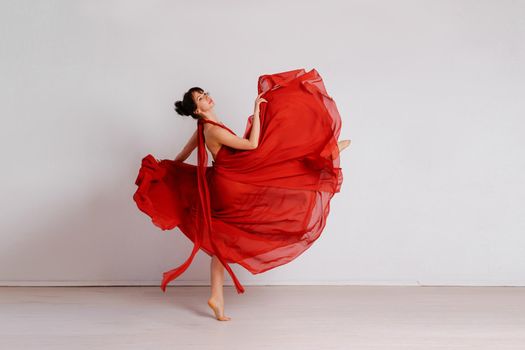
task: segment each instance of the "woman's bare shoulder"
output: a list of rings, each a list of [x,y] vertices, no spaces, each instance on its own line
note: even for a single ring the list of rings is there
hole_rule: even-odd
[[[219,126],[211,124],[212,123],[205,123],[208,124],[204,126],[204,130],[203,131],[205,139],[213,144],[221,144],[221,133],[224,129]]]
[[[210,123],[205,123],[204,128],[204,132],[205,136],[208,135],[213,136],[213,134],[215,134],[218,129],[222,129],[221,127]]]

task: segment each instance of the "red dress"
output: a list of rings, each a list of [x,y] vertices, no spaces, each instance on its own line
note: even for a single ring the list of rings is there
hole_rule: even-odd
[[[168,283],[184,272],[200,248],[210,256],[216,255],[230,275],[239,294],[245,291],[230,267],[229,263],[237,263],[255,275],[290,262],[311,246],[324,229],[329,212],[331,197],[340,190],[343,178],[339,162],[338,140],[342,123],[335,102],[327,93],[321,77],[316,70],[298,69],[279,73],[259,76],[257,93],[269,102],[260,103],[260,133],[258,149],[252,150],[237,150],[224,145],[220,148],[212,165],[208,166],[203,130],[204,122],[216,124],[236,134],[225,126],[206,119],[198,119],[198,166],[167,159],[158,161],[150,154],[144,157],[135,183],[138,187],[133,197],[139,209],[151,217],[153,223],[164,231],[178,227],[194,244],[191,254],[183,264],[163,274],[161,288],[164,292]],[[243,138],[249,138],[253,114],[248,119]]]

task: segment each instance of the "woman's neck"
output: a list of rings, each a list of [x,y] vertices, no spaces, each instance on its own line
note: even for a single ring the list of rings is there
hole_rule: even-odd
[[[213,110],[211,110],[201,114],[201,118],[202,118],[213,121],[217,123],[221,123],[221,122]]]

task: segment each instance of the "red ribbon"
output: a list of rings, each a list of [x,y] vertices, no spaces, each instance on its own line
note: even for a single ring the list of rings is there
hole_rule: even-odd
[[[197,217],[196,230],[193,249],[190,255],[185,262],[176,268],[163,273],[163,279],[161,285],[162,292],[165,292],[168,283],[179,276],[188,268],[201,245],[203,234],[208,236],[215,254],[219,260],[228,272],[232,279],[236,288],[238,294],[244,293],[245,290],[215,244],[212,234],[213,234],[210,204],[210,196],[206,176],[206,172],[208,156],[206,151],[203,131],[204,123],[200,118],[198,121],[198,156],[197,179],[199,203],[197,213]]]

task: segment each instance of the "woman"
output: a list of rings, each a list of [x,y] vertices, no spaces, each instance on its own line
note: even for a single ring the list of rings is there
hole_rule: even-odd
[[[224,313],[223,283],[225,268],[229,273],[239,294],[245,291],[228,264],[232,262],[238,263],[255,275],[291,261],[307,249],[319,236],[325,226],[331,197],[339,191],[342,181],[342,173],[339,167],[339,152],[348,147],[350,140],[337,141],[341,123],[334,101],[327,94],[321,79],[315,68],[309,72],[300,69],[259,77],[257,97],[253,115],[249,117],[244,136],[239,137],[222,123],[213,109],[215,103],[208,93],[197,86],[188,90],[182,100],[175,103],[175,110],[181,115],[190,116],[198,121],[198,129],[175,159],[158,161],[149,155],[144,158],[136,183],[139,188],[133,197],[140,209],[152,217],[153,223],[163,229],[179,227],[184,234],[194,242],[194,249],[185,263],[165,273],[161,287],[164,292],[167,283],[177,277],[188,267],[197,251],[201,249],[211,256],[211,295],[208,302],[218,320],[231,320]],[[197,146],[198,166],[183,163]],[[213,165],[208,168],[206,146],[214,158]]]
[[[254,120],[249,139],[241,138],[212,123],[205,123],[204,128],[205,144],[215,160],[219,149],[224,145],[235,149],[244,150],[252,150],[257,148],[260,130],[259,109],[259,104],[267,101],[259,96],[256,98],[254,113]],[[195,119],[203,118],[206,121],[211,121],[223,125],[220,121],[213,108],[215,104],[209,93],[198,87],[193,87],[184,94],[183,100],[175,102],[175,108],[178,114],[185,116],[191,115]],[[217,319],[223,321],[232,319],[224,315],[224,299],[223,295],[224,267],[214,254],[211,260],[211,295],[208,300],[208,304],[214,312]],[[175,159],[175,161],[185,161],[197,146],[197,129],[193,135],[185,146]]]

